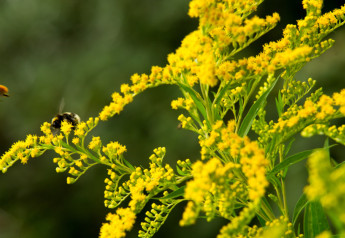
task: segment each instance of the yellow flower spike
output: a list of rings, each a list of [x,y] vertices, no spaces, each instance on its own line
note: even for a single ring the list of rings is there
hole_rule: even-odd
[[[151,75],[150,73],[149,79],[150,83],[153,83],[157,81],[157,82],[161,81],[162,77],[162,73],[163,71],[162,67],[156,66],[152,66],[151,71]]]
[[[121,155],[127,151],[126,146],[120,145],[120,143],[117,149],[117,155]]]
[[[26,153],[24,152],[19,152],[17,155],[17,156],[21,161],[22,164],[26,164],[28,160],[28,156],[24,154]]]
[[[27,135],[27,137],[25,141],[26,145],[26,147],[30,147],[36,145],[38,137],[35,135],[29,135],[31,134]]]
[[[112,115],[111,111],[110,106],[105,106],[101,112],[100,111],[99,116],[100,120],[105,121],[110,117],[112,116]]]
[[[132,102],[133,100],[133,95],[127,94],[125,95],[123,100],[125,104],[128,104]],[[96,118],[96,122],[98,122],[97,119],[99,118]]]
[[[99,149],[100,149],[101,145],[102,145],[100,137],[95,137],[93,136],[91,141],[88,146],[89,149],[96,151]]]
[[[34,148],[32,149],[30,154],[32,158],[36,157],[40,154],[40,150],[38,148]]]
[[[189,201],[184,211],[183,216],[179,223],[181,227],[182,226],[190,225],[194,224],[199,214],[198,210],[197,210],[192,201]]]
[[[49,135],[52,134],[50,127],[51,127],[51,124],[47,122],[44,122],[40,129],[41,129],[41,130],[45,135]]]
[[[65,137],[61,134],[57,135],[55,138],[57,139],[57,143],[59,143],[60,140],[61,142],[64,138]]]
[[[51,133],[48,137],[48,134],[47,136],[43,138],[43,143],[47,145],[50,145],[52,143],[54,138],[55,138]]]
[[[73,144],[78,145],[80,143],[80,139],[78,137],[74,137],[72,140],[72,142]]]
[[[130,87],[128,84],[122,84],[120,88],[121,93],[125,94],[129,93],[131,88]]]
[[[44,145],[46,137],[44,136],[40,136],[39,139],[39,143],[43,143]]]
[[[74,132],[75,135],[79,137],[80,137],[84,136],[87,129],[87,124],[84,122],[82,122],[78,124]]]
[[[178,98],[177,100],[173,100],[171,103],[171,105],[172,109],[178,110],[177,109],[182,107],[184,102],[184,99],[182,98]]]
[[[89,127],[87,128],[92,128],[94,125],[94,119],[95,118],[91,117],[86,121],[87,126]]]
[[[124,232],[131,230],[135,222],[136,217],[135,213],[128,208],[119,208],[116,210],[116,214],[113,214],[109,213],[106,218],[107,222],[108,223],[103,223],[102,228],[101,226],[100,234],[99,238],[108,238],[112,237],[117,238],[125,237],[126,233]]]
[[[60,128],[61,132],[62,132],[67,136],[69,135],[72,130],[73,126],[72,123],[70,123],[66,121],[62,121],[61,124],[61,130]]]

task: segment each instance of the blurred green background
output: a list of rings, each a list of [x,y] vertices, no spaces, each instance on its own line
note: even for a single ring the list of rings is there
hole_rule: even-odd
[[[15,141],[25,138],[26,134],[40,134],[39,127],[45,121],[49,121],[59,110],[60,101],[64,100],[64,111],[76,112],[84,120],[97,115],[104,106],[110,102],[111,92],[118,91],[121,84],[129,81],[130,76],[135,73],[148,73],[153,65],[165,66],[167,54],[178,48],[183,37],[197,27],[197,20],[187,17],[188,1],[183,0],[118,0],[81,1],[73,0],[1,0],[0,5],[0,83],[9,87],[11,97],[0,100],[0,154],[4,153]],[[108,211],[103,205],[104,179],[107,171],[101,166],[92,168],[74,185],[66,185],[66,174],[56,174],[52,160],[54,153],[48,153],[38,158],[32,159],[24,166],[18,163],[0,176],[0,238],[83,237],[97,237],[101,225]],[[137,97],[121,114],[101,124],[93,131],[93,135],[100,136],[104,143],[116,140],[127,146],[126,158],[136,165],[147,165],[148,158],[154,148],[160,146],[167,147],[166,162],[174,165],[177,160],[186,158],[197,159],[200,153],[196,135],[177,128],[177,117],[182,111],[172,111],[170,101],[180,96],[178,88],[170,86],[163,86],[145,92]],[[297,76],[301,81],[311,77],[319,81],[317,86],[323,86],[328,94],[345,87],[345,29],[339,29],[332,36],[336,41],[335,46],[321,57],[309,63]],[[267,0],[261,5],[257,14],[262,17],[277,11],[281,16],[281,21],[277,27],[249,48],[246,54],[255,54],[259,52],[263,43],[281,38],[282,30],[286,24],[293,23],[305,15],[300,1],[281,1]],[[225,221],[219,220],[209,223],[200,219],[197,225],[183,228],[177,226],[185,204],[181,204],[170,216],[156,237],[214,237]],[[287,185],[291,208],[302,191],[307,176],[304,164],[292,167],[289,173],[290,181]],[[297,139],[293,151],[322,146],[324,138],[316,137],[312,139]],[[341,5],[343,1],[326,1],[325,12]],[[339,148],[332,151],[332,156],[341,161],[344,151]],[[138,223],[128,237],[137,237]]]

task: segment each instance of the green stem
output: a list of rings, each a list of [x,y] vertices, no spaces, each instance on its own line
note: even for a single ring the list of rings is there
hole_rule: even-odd
[[[283,215],[287,218],[289,218],[289,215],[287,203],[286,194],[285,183],[283,179],[284,178],[281,178],[282,192],[283,199],[283,203],[285,214]]]
[[[286,195],[285,182],[283,177],[281,177],[281,184],[283,204],[282,204],[284,209],[283,210],[283,215],[287,218],[289,218],[287,202]],[[283,146],[282,143],[279,147],[279,152],[280,164],[283,160],[283,156],[284,150],[283,151]]]
[[[281,213],[285,214],[284,209],[284,205],[283,207],[284,202],[283,202],[281,194],[278,188],[274,186],[277,196],[278,201],[277,205],[279,208],[281,212]]]

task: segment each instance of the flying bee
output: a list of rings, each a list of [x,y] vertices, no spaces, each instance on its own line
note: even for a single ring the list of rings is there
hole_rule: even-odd
[[[3,96],[8,97],[9,96],[8,93],[8,88],[6,86],[2,85],[0,85],[0,96]]]
[[[81,121],[79,116],[75,113],[69,112],[65,112],[63,113],[58,114],[52,119],[51,124],[51,130],[54,135],[60,133],[60,130],[62,122],[64,121],[72,124],[73,128],[72,126],[73,130],[80,122]]]

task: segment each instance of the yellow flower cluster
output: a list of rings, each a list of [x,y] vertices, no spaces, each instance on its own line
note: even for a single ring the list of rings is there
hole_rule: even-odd
[[[310,79],[308,84],[298,83],[292,83],[288,84],[291,89],[283,89],[281,92],[280,100],[278,100],[277,106],[279,117],[277,122],[270,121],[268,124],[264,119],[264,112],[262,115],[261,119],[255,121],[253,128],[259,136],[258,140],[261,147],[264,147],[271,162],[272,167],[276,158],[275,156],[278,152],[278,145],[288,140],[297,133],[302,132],[302,136],[309,137],[315,134],[325,134],[340,142],[344,141],[345,137],[341,135],[342,128],[329,127],[329,121],[344,116],[342,112],[344,96],[345,94],[342,89],[341,93],[334,93],[331,97],[323,94],[321,89],[317,90],[309,96],[301,106],[296,103],[307,94],[315,82]],[[289,106],[284,112],[284,105],[289,105]],[[291,93],[295,89],[296,93]]]
[[[213,129],[206,138],[199,137],[199,142],[202,148],[202,158],[205,159],[212,155],[216,155],[218,150],[221,156],[221,160],[225,163],[232,162],[239,164],[242,172],[246,178],[246,183],[248,184],[249,192],[249,199],[254,200],[263,196],[265,192],[265,188],[268,184],[267,180],[265,176],[266,170],[266,166],[268,165],[268,161],[265,157],[264,151],[261,149],[255,141],[250,141],[248,137],[243,138],[235,133],[235,121],[229,121],[227,126],[224,126],[222,121],[219,121],[213,125]]]
[[[25,141],[19,141],[13,144],[9,150],[4,154],[1,156],[0,161],[0,170],[4,173],[6,172],[8,168],[12,166],[16,161],[20,160],[22,164],[26,164],[30,156],[31,157],[35,157],[41,155],[44,151],[39,150],[36,146],[38,142],[38,136],[28,134]]]
[[[285,88],[284,88],[280,90],[281,96],[281,103],[283,103],[283,105],[293,105],[297,103],[302,98],[315,86],[316,81],[309,78],[308,80],[303,82],[299,81],[295,81],[293,80],[286,84]]]
[[[95,137],[93,136],[91,141],[90,142],[88,146],[88,148],[94,151],[99,151],[100,148],[102,144],[100,137]]]
[[[334,217],[338,218],[341,224],[345,225],[345,203],[344,199],[345,195],[345,166],[341,165],[336,168],[331,168],[329,153],[325,150],[321,149],[316,151],[312,154],[308,160],[309,180],[309,185],[305,187],[305,192],[308,198],[312,200],[319,200],[325,210],[331,214],[334,219]]]
[[[67,136],[71,133],[73,127],[72,123],[70,123],[64,120],[64,121],[61,122],[61,132]]]
[[[264,237],[276,238],[285,237],[295,237],[294,235],[293,226],[286,217],[281,216],[281,217],[270,222],[266,222],[265,227],[259,227],[255,225],[252,227],[248,227],[248,229],[246,233],[246,236],[240,235],[239,237],[263,238]],[[301,235],[297,237],[303,237],[303,235]]]
[[[319,15],[321,12],[321,10],[323,2],[322,0],[303,0],[302,2],[303,8],[308,10],[310,9],[312,13]]]
[[[162,68],[154,65],[151,69],[151,75],[141,74],[143,75],[135,74],[131,76],[132,85],[124,84],[121,85],[121,93],[116,92],[112,94],[112,101],[109,105],[105,106],[99,114],[100,120],[104,121],[115,115],[120,113],[126,105],[132,102],[134,97],[138,94],[149,88],[155,87],[162,84],[167,84],[171,83],[171,71],[169,67]]]
[[[272,68],[272,64],[276,68],[282,67],[281,68],[288,66],[291,62],[295,62],[295,63],[299,62],[310,61],[307,58],[311,52],[312,52],[313,48],[308,46],[303,46],[293,49],[287,49],[283,52],[279,53],[278,52],[272,60],[270,65]]]
[[[150,198],[157,194],[159,192],[163,190],[166,185],[168,187],[175,182],[175,175],[173,170],[168,164],[163,167],[162,162],[163,158],[165,154],[165,148],[160,147],[154,150],[154,154],[150,156],[151,163],[150,164],[150,169],[143,169],[137,166],[135,169],[130,175],[129,179],[123,183],[121,187],[117,187],[117,184],[120,178],[113,171],[109,170],[110,179],[106,179],[107,187],[106,186],[105,197],[106,201],[105,203],[107,207],[114,207],[119,205],[124,199],[126,197],[130,194],[131,200],[128,205],[132,210],[137,212],[141,210]]]
[[[334,125],[330,126],[325,124],[313,124],[303,129],[303,131],[301,133],[302,136],[306,137],[310,137],[317,134],[321,135],[325,135],[329,137],[338,143],[345,145],[345,125],[342,125],[338,127]]]
[[[225,51],[226,47],[231,44],[234,49],[234,53],[238,47],[245,47],[244,43],[249,44],[248,41],[252,41],[265,32],[274,27],[279,19],[278,13],[263,19],[256,17],[244,21],[242,16],[243,12],[233,13],[230,9],[234,6],[221,2],[212,2],[201,4],[205,7],[196,7],[201,1],[192,1],[190,6],[195,8],[190,12],[199,12],[198,8],[202,9],[207,6],[207,11],[204,16],[206,18],[201,18],[200,28],[187,36],[182,42],[181,47],[177,50],[175,54],[170,54],[168,58],[169,65],[172,69],[172,76],[177,80],[192,86],[199,80],[202,84],[213,86],[217,85],[219,79],[229,81],[233,78],[237,80],[244,78],[246,68],[252,72],[261,73],[268,64],[268,59],[262,62],[263,55],[258,57],[256,65],[252,59],[250,65],[246,66],[247,60],[236,62],[224,61],[219,59],[230,57]],[[207,20],[207,26],[203,27],[202,23],[203,19]],[[244,11],[252,11],[253,9],[245,9]],[[210,36],[205,32],[206,28],[209,32]],[[181,73],[185,78],[180,79]],[[192,14],[194,17],[198,14]]]
[[[237,237],[244,233],[246,227],[255,215],[255,210],[256,210],[259,203],[258,199],[257,201],[251,202],[239,212],[239,215],[231,219],[231,221],[226,225],[221,228],[220,232],[217,237],[218,238],[222,238]]]
[[[345,8],[345,6],[343,6],[339,9],[337,9],[331,12],[329,12],[323,15],[319,18],[317,19],[317,23],[319,28],[321,31],[321,33],[328,33],[330,30],[330,28],[338,27],[341,24],[343,24]]]
[[[263,150],[259,148],[257,142],[251,142],[247,137],[243,138],[239,136],[235,132],[235,121],[229,121],[228,125],[224,126],[222,121],[217,121],[213,126],[211,132],[205,137],[199,135],[199,141],[201,146],[202,158],[209,160],[204,163],[200,161],[195,162],[191,168],[191,173],[193,180],[187,182],[184,197],[189,200],[184,212],[180,225],[188,225],[194,223],[196,219],[201,211],[205,212],[208,221],[217,215],[233,221],[224,230],[233,230],[234,227],[241,227],[249,221],[255,213],[253,208],[245,208],[235,219],[231,217],[232,212],[238,203],[238,201],[249,201],[248,206],[256,204],[265,193],[265,188],[268,184],[265,174],[268,162],[265,158]]]
[[[103,223],[103,224],[100,230],[100,238],[121,238],[126,236],[126,231],[127,231],[131,230],[135,222],[136,216],[134,212],[129,208],[121,208],[117,209],[116,214],[109,213],[105,219],[109,222],[107,223]]]
[[[186,99],[182,98],[178,98],[177,100],[173,100],[171,103],[171,108],[177,110],[175,109],[182,108],[188,110],[186,111],[191,111],[194,107],[195,109],[195,102],[190,98]]]
[[[230,162],[223,165],[219,159],[213,158],[204,164],[200,161],[198,161],[192,165],[192,170],[193,180],[187,182],[184,198],[191,200],[188,204],[183,215],[183,218],[180,222],[181,225],[185,225],[192,224],[198,216],[198,212],[195,212],[201,210],[205,212],[209,220],[213,218],[219,210],[220,215],[229,218],[229,211],[233,210],[236,203],[236,199],[243,198],[241,199],[246,199],[246,192],[243,185],[240,183],[235,181],[235,175],[241,165]]]
[[[98,121],[99,123],[99,119],[98,117],[94,118],[90,117],[87,122],[80,122],[76,127],[74,130],[74,135],[79,137],[79,138],[84,137],[88,134],[87,133],[91,131],[96,125],[97,127]]]
[[[154,163],[150,163],[150,170],[146,169],[142,170],[141,168],[137,167],[135,172],[132,173],[129,180],[127,182],[126,186],[128,186],[131,195],[131,200],[128,205],[135,211],[141,210],[148,200],[151,197],[157,193],[163,184],[168,184],[166,185],[172,184],[175,176],[172,168],[167,164],[164,168]]]
[[[152,237],[157,231],[164,222],[173,207],[172,204],[167,204],[157,205],[156,203],[152,203],[151,207],[153,208],[151,210],[146,212],[145,215],[146,215],[145,222],[141,222],[142,230],[139,231],[138,236],[138,237],[142,237],[144,238],[148,237]]]
[[[114,159],[121,155],[125,152],[127,151],[126,146],[124,146],[120,144],[117,142],[111,142],[106,145],[106,146],[102,148],[102,150],[110,159]],[[101,142],[97,142],[97,143],[99,143]],[[96,144],[93,145],[97,146],[96,145]]]
[[[268,130],[269,134],[278,134],[283,137],[288,136],[297,132],[303,129],[302,136],[310,136],[323,129],[319,126],[313,125],[310,124],[317,124],[326,123],[330,120],[344,115],[345,107],[345,90],[343,90],[339,93],[334,93],[332,97],[326,95],[322,95],[316,102],[315,99],[309,98],[305,101],[303,106],[297,106],[296,104],[291,107],[285,112],[281,116],[275,124],[271,124],[271,129]],[[308,127],[308,125],[312,125]]]
[[[187,159],[184,161],[178,160],[177,163],[177,168],[178,172],[182,175],[186,175],[188,174],[189,176],[191,169],[192,164],[190,160],[191,159]]]

